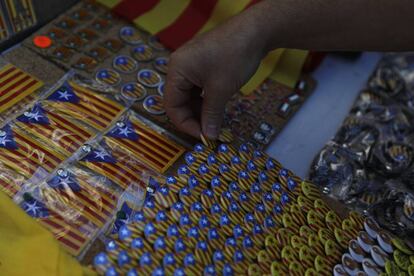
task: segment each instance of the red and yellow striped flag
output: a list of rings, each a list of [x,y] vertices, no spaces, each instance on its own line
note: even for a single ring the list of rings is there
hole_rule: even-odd
[[[0,162],[26,177],[29,178],[36,174],[36,175],[41,176],[47,172],[51,172],[62,163],[65,157],[51,148],[23,132],[22,130],[14,126],[7,125],[0,130]]]
[[[88,149],[89,153],[85,157],[80,160],[80,163],[95,172],[106,177],[119,186],[124,190],[128,188],[131,185],[139,186],[145,189],[146,185],[142,177],[150,170],[132,156],[120,150],[119,146],[113,147],[109,150],[105,149],[105,147],[100,146],[98,147],[91,147]]]
[[[146,126],[135,117],[131,116],[129,119],[119,122],[106,134],[104,138],[109,147],[113,148],[117,146],[128,152],[148,166],[158,172],[163,173],[182,155],[185,149],[170,139],[154,131]]]
[[[111,124],[123,112],[124,107],[118,103],[110,99],[100,95],[92,91],[87,88],[73,82],[67,82],[49,95],[47,99],[49,106],[57,112],[65,114],[85,123],[98,130],[103,130]]]
[[[0,113],[6,110],[26,97],[33,93],[44,85],[42,84],[44,83],[25,72],[11,64],[7,64],[2,68],[0,70]]]
[[[103,186],[103,184],[91,175],[84,172],[83,170],[77,169],[73,173],[64,169],[59,169],[55,175],[51,179],[46,182],[42,188],[42,192],[43,196],[47,202],[60,202],[60,203],[76,210],[88,220],[98,227],[102,227],[107,222],[111,219],[116,207],[118,194],[112,188],[111,190]]]
[[[44,109],[40,103],[38,103],[18,117],[17,116],[16,125],[27,132],[41,140],[46,144],[48,144],[61,151],[68,157],[78,149],[89,139],[94,135],[93,131],[87,127],[83,126],[79,123],[73,122],[68,116],[64,116]]]
[[[79,255],[79,254],[95,234],[98,228],[90,228],[86,227],[85,220],[80,216],[69,219],[65,216],[65,218],[61,215],[47,207],[45,204],[34,198],[30,194],[25,194],[23,200],[20,205],[24,211],[52,233],[55,237],[69,253],[75,256]]]

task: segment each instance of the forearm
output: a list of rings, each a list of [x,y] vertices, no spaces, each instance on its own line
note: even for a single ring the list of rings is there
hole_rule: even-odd
[[[414,50],[414,37],[413,33],[414,21],[412,14],[414,10],[414,1],[406,0],[264,0],[249,9],[236,20],[240,20],[241,24],[253,24],[256,31],[256,41],[260,40],[265,51],[277,48],[293,48],[317,50],[362,50],[385,51],[397,51]]]

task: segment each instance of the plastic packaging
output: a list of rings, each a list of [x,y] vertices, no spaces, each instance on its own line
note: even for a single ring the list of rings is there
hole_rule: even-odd
[[[384,57],[367,83],[367,88],[363,90],[354,104],[349,115],[332,140],[326,145],[315,159],[311,168],[310,175],[311,180],[321,185],[323,191],[347,204],[350,208],[371,213],[378,220],[381,225],[397,234],[411,236],[414,232],[414,223],[411,211],[403,211],[411,208],[412,197],[414,193],[413,177],[414,167],[413,161],[414,155],[413,143],[414,133],[414,77],[414,54],[389,54]]]

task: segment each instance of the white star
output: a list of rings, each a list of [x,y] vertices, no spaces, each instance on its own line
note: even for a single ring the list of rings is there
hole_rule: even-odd
[[[36,215],[39,209],[41,209],[41,207],[39,206],[37,206],[36,202],[31,203],[33,204],[27,203],[25,203],[26,211],[26,212],[30,214],[30,213],[34,215],[32,216],[36,216]]]
[[[123,128],[119,128],[119,134],[121,135],[125,135],[123,136],[128,137],[130,133],[134,132],[130,129],[131,128],[125,127]]]
[[[31,119],[35,119],[33,120],[37,121],[43,117],[38,111],[34,112],[28,112],[27,117]]]
[[[175,178],[171,176],[167,178],[169,179],[167,181],[171,183],[174,183],[175,182]]]
[[[69,100],[72,95],[67,92],[69,91],[62,91],[64,92],[58,91],[59,95],[59,98],[62,98],[66,100]]]
[[[4,137],[0,137],[0,145],[4,146],[8,146],[7,145],[8,142],[12,142],[12,140],[8,139],[7,136],[2,136]]]
[[[99,151],[95,151],[95,158],[99,158],[100,159],[105,160],[106,157],[110,155],[109,154],[103,150]]]

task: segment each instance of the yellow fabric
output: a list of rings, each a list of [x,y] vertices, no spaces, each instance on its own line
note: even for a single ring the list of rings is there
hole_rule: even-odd
[[[238,1],[230,0],[219,0],[216,5],[210,17],[198,33],[198,34],[203,33],[212,29],[227,19],[239,13],[249,4],[250,0],[236,0]]]
[[[176,20],[189,4],[190,4],[191,0],[161,0],[155,7],[143,15],[139,17],[134,20],[134,24],[144,29],[152,34],[155,34],[161,31],[170,25]]]
[[[110,9],[111,9],[116,6],[116,5],[122,1],[123,0],[98,0],[98,2],[99,2]]]
[[[308,55],[308,51],[292,49],[287,49],[282,56],[278,64],[275,69],[270,76],[270,78],[289,87],[294,88],[299,78],[302,71],[303,65]]]
[[[89,269],[81,266],[76,260],[65,252],[51,234],[23,211],[8,197],[2,192],[0,192],[0,275],[15,276],[24,276],[28,275],[32,276],[65,275],[69,276],[84,275],[95,275],[95,273]]]
[[[248,82],[242,87],[241,92],[246,95],[250,94],[253,90],[259,86],[272,72],[273,70],[277,65],[278,64],[281,57],[285,51],[285,49],[278,49],[269,53],[262,61],[257,71],[256,72]]]

